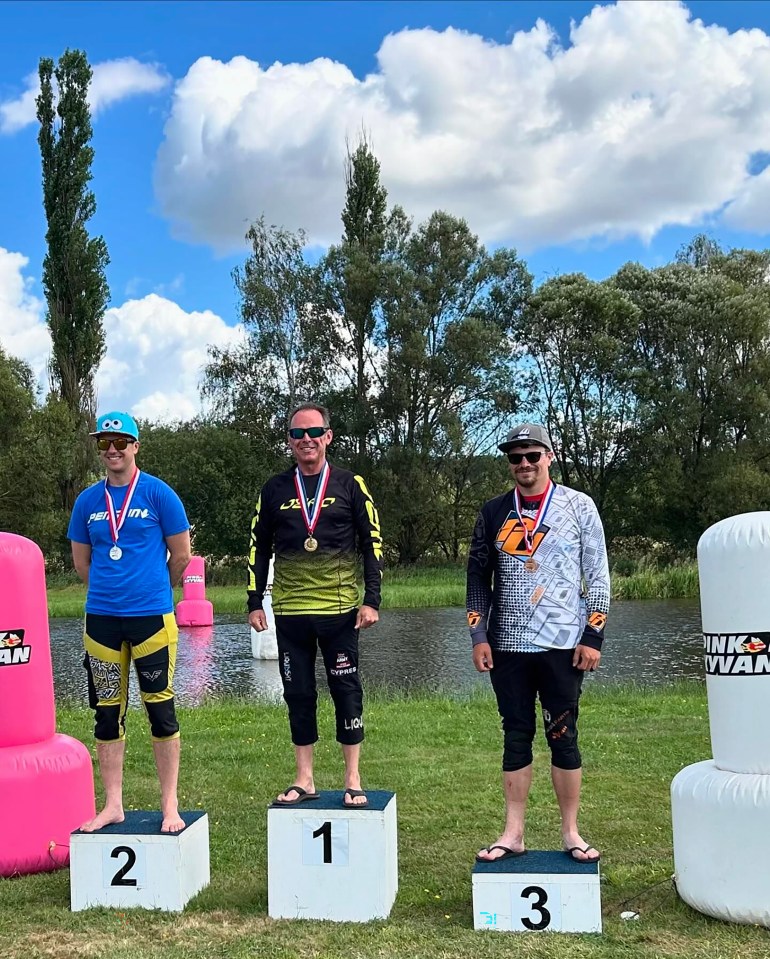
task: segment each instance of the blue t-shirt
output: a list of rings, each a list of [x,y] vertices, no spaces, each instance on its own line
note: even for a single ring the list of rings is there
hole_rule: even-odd
[[[118,535],[118,545],[122,552],[120,560],[112,560],[109,554],[113,545],[106,506],[104,480],[82,491],[75,502],[67,534],[69,539],[92,547],[88,589],[85,610],[90,613],[123,616],[137,616],[165,614],[173,610],[172,590],[168,573],[166,538],[189,529],[189,523],[183,506],[177,494],[164,481],[141,471],[129,508],[129,513]],[[128,487],[109,487],[118,520]]]

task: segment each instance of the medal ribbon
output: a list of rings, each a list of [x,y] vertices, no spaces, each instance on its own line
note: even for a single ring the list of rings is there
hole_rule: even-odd
[[[140,469],[136,468],[128,487],[124,502],[120,512],[120,521],[117,520],[114,504],[108,488],[107,480],[105,478],[105,496],[110,532],[113,542],[116,546],[118,539],[118,535],[128,515],[129,508],[138,480],[140,473]]]
[[[303,480],[299,467],[295,467],[295,488],[303,517],[309,536],[312,537],[320,517],[320,513],[329,480],[330,472],[329,464],[325,461],[317,486],[312,512],[308,509],[308,499]]]
[[[543,523],[552,498],[556,488],[554,483],[549,480],[549,485],[546,489],[545,494],[541,500],[540,505],[534,520],[532,532],[527,529],[523,515],[518,487],[514,488],[514,508],[518,519],[522,527],[527,551],[531,557],[535,547],[534,539],[538,530]]]

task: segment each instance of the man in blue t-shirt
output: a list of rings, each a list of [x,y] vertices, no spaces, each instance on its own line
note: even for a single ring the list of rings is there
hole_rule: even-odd
[[[173,610],[172,586],[179,581],[190,559],[189,523],[179,496],[164,482],[139,470],[136,465],[139,431],[133,418],[125,412],[109,412],[97,418],[96,442],[107,477],[82,492],[76,500],[68,530],[75,570],[88,588],[85,609],[85,665],[88,676],[89,703],[95,712],[95,734],[100,771],[105,791],[105,808],[80,828],[88,833],[124,819],[122,788],[129,667],[133,658],[141,695],[150,722],[154,753],[161,789],[162,832],[176,833],[184,829],[177,802],[180,743],[172,687],[178,635]]]

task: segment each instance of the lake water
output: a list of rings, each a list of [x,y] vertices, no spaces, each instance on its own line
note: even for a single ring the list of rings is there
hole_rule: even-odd
[[[460,691],[489,687],[489,677],[478,674],[472,666],[468,633],[463,610],[458,608],[411,610],[384,610],[379,624],[361,634],[360,665],[365,687],[387,686],[402,689],[437,688]],[[704,674],[699,604],[697,600],[616,602],[612,605],[600,669],[587,677],[587,683],[609,683],[632,680],[640,685],[663,685],[682,678],[702,678]],[[241,616],[219,616],[213,628],[181,629],[174,686],[178,703],[192,706],[213,695],[226,694],[253,699],[280,700],[281,686],[277,661],[263,661],[252,658],[249,627]],[[58,702],[85,701],[85,672],[82,665],[82,620],[52,619],[50,623],[55,690]],[[132,701],[137,701],[135,682],[131,681]]]

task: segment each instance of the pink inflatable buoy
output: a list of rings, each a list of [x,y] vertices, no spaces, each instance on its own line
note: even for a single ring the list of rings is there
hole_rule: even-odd
[[[0,532],[0,655],[0,876],[49,871],[69,863],[69,834],[95,814],[92,762],[87,747],[69,736],[55,734],[55,714],[43,555],[36,544],[21,536]]]
[[[182,577],[183,597],[176,607],[176,617],[177,625],[181,627],[212,626],[214,621],[213,614],[213,604],[205,598],[205,566],[204,559],[199,556],[193,556]]]

